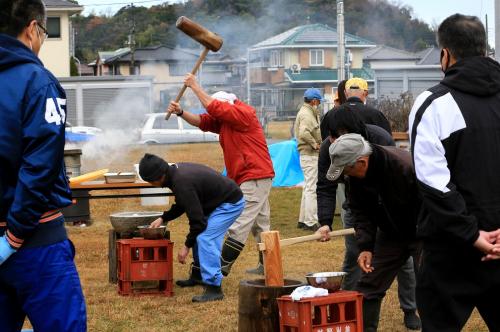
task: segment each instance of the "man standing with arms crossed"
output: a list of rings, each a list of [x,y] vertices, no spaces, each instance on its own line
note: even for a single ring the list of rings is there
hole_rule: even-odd
[[[86,331],[86,309],[78,275],[74,261],[75,249],[67,237],[62,214],[59,209],[71,205],[71,195],[63,161],[65,140],[66,100],[65,92],[56,79],[43,65],[37,56],[47,35],[45,8],[41,0],[0,0],[0,90],[3,94],[0,103],[0,331],[20,331],[27,316],[35,331],[50,332],[71,331]]]
[[[228,275],[233,264],[243,249],[250,231],[258,242],[260,242],[260,232],[270,231],[270,215],[269,196],[274,175],[273,167],[265,139],[264,133],[253,108],[237,99],[236,95],[220,91],[211,96],[204,91],[193,74],[187,74],[183,83],[192,90],[206,109],[208,113],[199,115],[183,110],[178,103],[171,102],[168,111],[181,117],[190,124],[198,127],[202,130],[218,133],[220,142],[223,152],[228,177],[232,179],[241,187],[245,200],[245,207],[241,215],[228,230],[228,235],[223,245],[221,257],[222,272],[224,276]],[[259,252],[259,263],[255,269],[247,270],[247,273],[264,274],[263,257]],[[193,286],[198,282],[199,268],[193,266],[191,279],[184,285]]]
[[[422,260],[417,278],[417,302],[422,321],[423,331],[460,331],[476,307],[491,331],[500,331],[500,318],[498,304],[500,291],[500,189],[500,64],[486,56],[487,43],[485,29],[478,17],[455,14],[444,20],[438,28],[437,37],[441,53],[440,63],[445,76],[441,83],[424,92],[417,98],[410,114],[409,122],[411,146],[419,191],[423,201],[423,208],[418,219],[418,236],[423,242]]]

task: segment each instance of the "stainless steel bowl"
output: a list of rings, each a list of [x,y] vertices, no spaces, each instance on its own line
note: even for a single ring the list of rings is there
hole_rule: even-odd
[[[152,222],[158,218],[162,216],[163,212],[137,211],[139,212],[125,212],[115,213],[110,215],[110,220],[113,227],[115,231],[119,233],[130,232],[134,232],[138,226],[144,225],[148,225]]]
[[[161,239],[165,238],[165,235],[167,231],[165,226],[160,226],[156,228],[150,228],[148,224],[143,226],[138,226],[141,236],[145,239],[149,239],[153,240],[157,239]]]
[[[321,272],[317,273],[310,273],[306,275],[306,279],[309,285],[314,287],[323,288],[327,289],[330,293],[339,290],[341,286],[343,279],[347,274],[346,272]]]

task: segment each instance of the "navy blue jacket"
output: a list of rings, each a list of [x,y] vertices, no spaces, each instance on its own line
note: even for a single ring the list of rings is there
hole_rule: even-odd
[[[65,172],[64,157],[66,106],[66,95],[56,78],[46,69],[36,55],[17,39],[4,34],[0,34],[0,178],[0,222],[7,222],[8,238],[15,239],[18,247],[35,232],[42,214],[71,204],[71,193]],[[5,228],[0,227],[0,235],[4,234]]]

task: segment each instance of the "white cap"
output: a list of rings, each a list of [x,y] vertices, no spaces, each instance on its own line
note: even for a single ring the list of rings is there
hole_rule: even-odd
[[[228,93],[224,91],[217,91],[219,92],[214,93],[211,97],[220,101],[227,102],[231,104],[234,104],[234,101],[238,99],[236,95],[231,93]]]

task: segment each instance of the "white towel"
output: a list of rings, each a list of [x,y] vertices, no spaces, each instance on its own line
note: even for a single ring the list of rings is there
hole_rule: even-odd
[[[303,298],[310,297],[314,297],[327,296],[328,294],[328,290],[323,288],[317,288],[310,286],[301,286],[297,288],[292,292],[291,297],[293,301],[298,301],[302,299]]]

